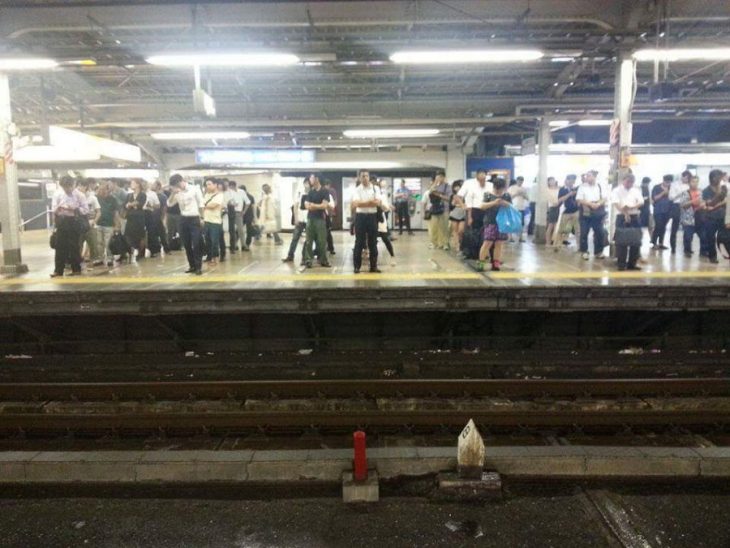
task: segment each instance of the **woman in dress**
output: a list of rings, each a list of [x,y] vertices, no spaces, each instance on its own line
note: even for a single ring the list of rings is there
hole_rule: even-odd
[[[452,249],[461,250],[461,242],[463,237],[466,217],[466,212],[465,208],[461,207],[456,203],[458,199],[457,195],[463,184],[463,180],[456,180],[452,185],[452,189],[449,207],[450,209],[449,218],[451,229]]]
[[[144,207],[147,201],[146,192],[146,185],[144,181],[137,179],[132,179],[130,186],[131,192],[128,196],[125,206],[126,212],[126,223],[124,235],[131,248],[137,251],[136,258],[141,259],[145,258],[146,242],[146,221]],[[134,261],[134,251],[130,256],[130,261]]]

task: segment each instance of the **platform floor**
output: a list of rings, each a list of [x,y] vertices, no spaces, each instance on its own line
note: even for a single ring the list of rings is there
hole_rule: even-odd
[[[428,249],[426,234],[404,235],[394,242],[397,264],[393,266],[382,243],[380,247],[380,274],[363,273],[355,275],[352,268],[352,248],[354,239],[346,232],[335,233],[336,255],[331,258],[332,268],[317,267],[302,272],[299,266],[299,249],[296,263],[284,263],[280,260],[286,253],[291,236],[284,233],[284,246],[275,246],[272,240],[263,239],[248,253],[228,254],[226,261],[214,267],[204,267],[204,275],[199,277],[183,273],[188,268],[183,251],[153,259],[149,258],[109,269],[105,267],[86,269],[83,276],[51,279],[53,252],[48,246],[48,234],[43,230],[23,235],[23,256],[31,271],[24,276],[0,276],[0,292],[72,290],[76,291],[131,290],[178,290],[186,288],[235,289],[371,288],[375,287],[392,288],[547,287],[676,286],[719,287],[730,283],[730,266],[726,260],[714,266],[696,255],[687,260],[681,253],[672,256],[669,251],[651,251],[646,240],[641,253],[645,261],[642,272],[618,272],[614,260],[583,260],[572,245],[556,252],[530,242],[507,244],[502,272],[477,273],[469,263],[458,260],[453,252]]]

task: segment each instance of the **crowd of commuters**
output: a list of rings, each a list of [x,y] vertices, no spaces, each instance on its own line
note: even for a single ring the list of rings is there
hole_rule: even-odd
[[[104,181],[63,177],[52,201],[55,229],[51,242],[56,251],[54,277],[61,276],[69,266],[73,275],[80,274],[85,257],[89,267],[113,267],[115,262],[137,261],[185,249],[190,273],[202,275],[204,262],[214,266],[230,253],[250,251],[252,242],[265,235],[277,245],[284,245],[279,230],[279,208],[271,186],[264,184],[258,204],[245,187],[227,179],[206,178],[202,189],[176,173],[164,187],[160,181],[150,185],[140,179]],[[604,259],[609,240],[607,220],[614,213],[612,238],[619,270],[638,270],[643,231],[648,231],[652,250],[677,252],[677,236],[681,226],[684,256],[692,257],[694,236],[699,238],[699,254],[713,264],[718,262],[718,236],[727,241],[730,213],[727,203],[727,174],[717,169],[710,171],[708,186],[701,191],[699,178],[686,170],[678,180],[668,174],[654,187],[646,176],[638,187],[630,172],[612,189],[597,180],[598,172],[591,170],[579,176],[568,174],[561,187],[554,177],[547,178],[545,244],[556,249],[570,245],[573,236],[582,259],[589,259],[589,236],[595,258]],[[505,241],[525,242],[534,212],[534,201],[521,176],[510,182],[480,170],[474,179],[447,182],[444,171],[437,171],[423,196],[430,248],[456,252],[460,258],[473,259],[480,271],[490,262],[492,271],[501,269]],[[395,253],[388,224],[390,214],[400,234],[413,234],[411,223],[413,195],[403,180],[394,188],[392,204],[385,183],[360,170],[350,205],[354,273],[359,273],[365,259],[371,272],[378,273],[378,239],[383,243],[395,267]],[[312,174],[303,181],[291,207],[293,234],[284,262],[293,262],[299,242],[304,238],[300,266],[311,269],[315,262],[330,268],[329,257],[335,254],[331,231],[338,198],[330,183]],[[500,231],[499,211],[512,207],[523,223],[509,234]],[[664,244],[668,232],[669,248]]]

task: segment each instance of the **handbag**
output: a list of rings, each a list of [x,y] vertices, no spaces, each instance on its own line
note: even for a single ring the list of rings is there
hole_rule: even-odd
[[[512,205],[500,207],[496,217],[496,221],[499,232],[505,234],[520,233],[522,230],[522,213]]]
[[[115,231],[111,237],[108,246],[109,250],[112,255],[117,255],[121,256],[125,255],[129,253],[131,249],[125,237],[119,232]]]
[[[90,223],[88,217],[84,216],[77,212],[75,216],[75,222],[76,222],[80,232],[83,235],[87,233],[90,229]]]
[[[725,248],[725,252],[729,254],[727,255],[723,254],[723,257],[727,259],[730,258],[730,240],[730,230],[726,226],[722,226],[719,230],[717,234],[717,246],[718,250],[722,251],[721,245]]]
[[[54,229],[50,236],[49,241],[50,248],[55,250],[57,246],[58,238],[57,231]]]
[[[614,235],[614,241],[616,245],[633,247],[641,245],[642,239],[642,229],[638,227],[616,227]]]
[[[430,220],[432,215],[431,210],[432,209],[428,208],[424,210],[424,220]]]

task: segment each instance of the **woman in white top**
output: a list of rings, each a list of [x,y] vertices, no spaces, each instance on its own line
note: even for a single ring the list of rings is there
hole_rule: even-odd
[[[279,226],[277,212],[276,201],[269,184],[262,185],[263,195],[260,205],[260,222],[263,226],[263,231],[268,234],[272,234],[275,241],[275,246],[284,244],[279,235]]]
[[[519,239],[520,243],[526,241],[523,235],[525,229],[529,223],[529,198],[527,190],[523,186],[524,178],[520,176],[515,181],[508,189],[508,192],[512,200],[513,205],[522,215],[523,226],[522,224],[523,232],[520,232]],[[512,241],[512,235],[510,235],[510,241]]]
[[[558,196],[559,190],[557,180],[553,177],[548,177],[547,182],[548,187],[547,194],[547,203],[548,207],[547,216],[547,222],[545,244],[546,246],[555,245],[554,238],[555,229],[559,218],[560,208],[560,204]]]
[[[220,239],[222,232],[222,209],[225,204],[225,198],[223,193],[219,191],[217,184],[214,180],[209,179],[205,181],[206,192],[203,198],[203,210],[204,230],[207,242],[208,250],[207,256],[205,260],[213,265],[217,264],[220,253]]]

